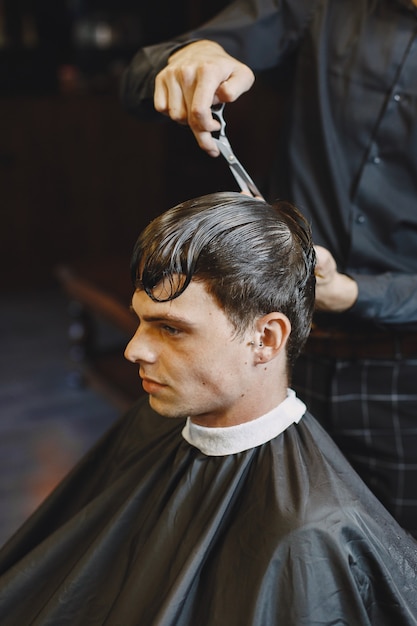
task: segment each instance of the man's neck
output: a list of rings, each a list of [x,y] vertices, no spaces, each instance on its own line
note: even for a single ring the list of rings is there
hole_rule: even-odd
[[[191,422],[199,426],[208,427],[220,428],[240,425],[255,420],[261,416],[268,413],[286,399],[287,395],[287,387],[283,386],[278,388],[275,384],[275,388],[266,390],[262,394],[242,397],[241,403],[236,403],[232,410],[223,412],[219,414],[214,413],[190,416]]]

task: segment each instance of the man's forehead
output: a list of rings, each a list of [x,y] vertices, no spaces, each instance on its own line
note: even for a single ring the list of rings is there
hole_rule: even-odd
[[[155,300],[160,301],[170,300],[173,294],[179,291],[183,286],[186,280],[185,276],[180,274],[174,274],[166,277],[155,286],[152,290],[152,295]]]
[[[133,295],[132,304],[135,310],[139,307],[148,311],[159,311],[165,315],[173,316],[177,310],[186,313],[191,317],[194,310],[200,306],[220,308],[212,295],[207,290],[204,282],[192,280],[182,293],[175,298],[169,299],[172,292],[172,288],[169,281],[165,280],[152,290],[152,297],[142,288],[137,288]]]
[[[176,273],[167,275],[154,286],[154,284],[150,282],[149,278],[142,271],[140,274],[140,280],[139,282],[141,286],[148,294],[150,293],[155,300],[159,301],[170,300],[174,294],[180,291],[186,281],[186,277],[184,274]]]

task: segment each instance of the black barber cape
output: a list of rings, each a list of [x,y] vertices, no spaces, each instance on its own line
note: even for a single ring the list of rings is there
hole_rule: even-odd
[[[189,421],[165,419],[152,411],[145,397],[117,423],[67,477],[2,550],[0,556],[0,625],[5,626],[222,626],[400,626],[417,624],[417,543],[398,526],[345,461],[338,449],[310,414],[298,399],[291,397],[282,403],[298,403],[298,417],[282,433],[261,444],[257,438],[258,420],[232,429],[190,429]],[[236,432],[237,450],[252,442],[250,449],[225,454]]]

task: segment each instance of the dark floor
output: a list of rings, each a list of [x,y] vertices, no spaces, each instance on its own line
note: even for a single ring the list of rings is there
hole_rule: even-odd
[[[80,388],[71,383],[67,333],[68,321],[67,302],[58,290],[45,292],[13,294],[1,294],[0,300],[0,546],[11,535],[61,478],[119,415],[120,409],[113,405],[103,396],[89,388]]]

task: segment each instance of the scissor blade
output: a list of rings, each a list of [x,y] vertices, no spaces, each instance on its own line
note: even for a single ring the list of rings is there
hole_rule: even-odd
[[[246,170],[242,165],[233,152],[229,143],[225,143],[221,138],[217,140],[215,140],[221,153],[227,162],[232,173],[239,185],[242,191],[250,193],[260,199],[264,200],[263,196]]]
[[[249,190],[252,194],[260,199],[264,200],[263,196],[257,187],[254,182],[245,169],[241,164],[235,157],[235,161],[233,163],[229,163],[229,166],[232,173],[241,187],[242,191]],[[242,180],[242,183],[238,182]],[[242,186],[245,185],[245,188]]]

